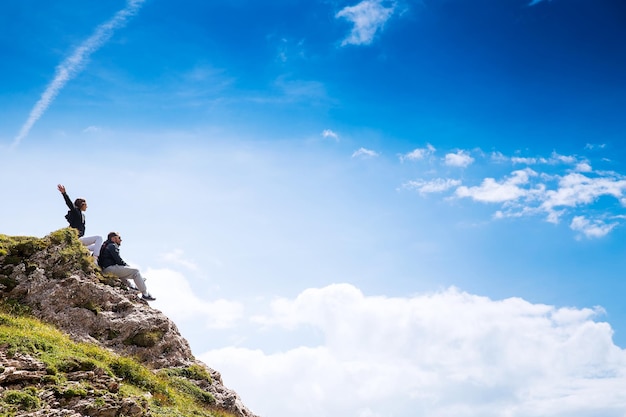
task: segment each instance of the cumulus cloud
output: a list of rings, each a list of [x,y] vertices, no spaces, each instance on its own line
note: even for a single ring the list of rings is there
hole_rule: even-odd
[[[426,148],[417,148],[410,152],[399,156],[400,160],[403,162],[406,160],[411,161],[420,160],[425,158],[433,154],[436,150],[431,144],[427,144]]]
[[[597,238],[602,237],[608,234],[617,224],[613,223],[607,224],[600,220],[596,219],[592,221],[589,220],[583,216],[575,216],[572,220],[570,224],[570,229],[583,233],[586,237],[593,238]]]
[[[365,0],[356,5],[344,8],[336,14],[335,18],[345,18],[353,24],[352,30],[349,36],[342,41],[342,46],[349,45],[366,45],[372,42],[377,32],[382,29],[387,21],[393,14],[395,7],[395,3],[391,3],[388,7],[384,6],[385,1],[381,0]]]
[[[466,151],[460,150],[455,153],[449,153],[445,155],[444,161],[445,165],[457,167],[462,167],[464,168],[470,165],[474,162],[474,158],[469,155]]]
[[[461,184],[461,180],[438,178],[428,181],[418,180],[410,181],[404,184],[403,188],[411,189],[415,189],[421,194],[436,193],[440,193],[446,191],[451,188],[457,187]]]
[[[626,179],[616,176],[607,175],[600,177],[595,177],[576,172],[560,176],[553,176],[540,175],[535,171],[528,168],[512,172],[510,176],[499,181],[492,178],[485,178],[479,186],[460,186],[455,191],[455,196],[462,198],[467,198],[486,203],[502,203],[508,205],[506,210],[501,210],[496,213],[496,218],[513,217],[542,213],[546,215],[546,221],[553,223],[558,223],[567,211],[577,209],[594,204],[602,197],[612,197],[624,204],[626,189]],[[605,225],[599,220],[594,220],[584,226],[579,218],[570,225],[573,230],[584,231],[584,235],[590,237],[598,237],[603,236],[614,228],[615,224]],[[532,178],[539,178],[539,182],[532,182]],[[556,185],[552,185],[553,180],[556,180]],[[583,166],[583,172],[587,168]]]
[[[573,164],[577,162],[577,158],[575,156],[569,155],[561,155],[555,152],[553,152],[551,156],[550,160],[552,163],[556,163]]]
[[[472,177],[472,171],[466,169],[463,173],[463,180],[451,178],[419,178],[402,184],[401,189],[417,190],[420,194],[441,193],[452,190],[448,196],[471,199],[478,202],[500,205],[493,215],[495,219],[540,215],[545,216],[545,220],[552,223],[558,223],[567,215],[570,228],[589,238],[605,236],[623,221],[619,214],[614,212],[615,208],[606,203],[608,198],[615,199],[621,206],[626,207],[626,176],[613,171],[595,170],[587,158],[575,155],[565,155],[554,152],[548,157],[507,156],[496,150],[487,155],[476,151],[476,157],[492,163],[493,165],[475,164],[473,171],[494,168],[500,171],[505,164],[513,166],[521,164],[532,166],[510,172],[500,176]],[[442,162],[442,166],[467,167],[477,161],[466,151],[448,152]],[[417,149],[411,153],[401,156],[401,160],[410,156],[417,159],[427,154],[427,149]],[[437,174],[438,167],[434,165],[428,176]],[[606,161],[602,158],[599,163]],[[606,218],[612,219],[607,223]]]
[[[493,153],[492,151],[490,158],[493,162],[500,163],[508,162],[509,160],[509,158],[507,157],[502,153],[498,151],[494,151]]]
[[[514,171],[510,177],[500,182],[492,178],[485,178],[480,186],[469,187],[465,186],[458,187],[455,194],[459,197],[466,197],[471,198],[477,201],[486,202],[503,202],[512,200],[516,200],[527,195],[530,191],[523,187],[528,183],[531,176],[537,176],[536,172],[530,169]]]
[[[362,147],[356,151],[352,154],[352,158],[358,158],[356,157],[363,158],[371,158],[379,156],[380,155],[376,152]]]
[[[340,139],[339,138],[338,134],[333,131],[329,129],[325,129],[322,133],[322,137],[326,138],[330,138],[336,140]]]
[[[550,157],[528,157],[514,156],[510,157],[510,161],[514,164],[532,165],[545,164],[554,165],[561,164],[572,165],[578,163],[578,160],[576,156],[568,155],[561,155],[555,152],[553,152]],[[501,160],[506,160],[507,157],[499,153]]]
[[[127,0],[126,7],[115,14],[111,19],[97,27],[92,35],[74,50],[74,52],[56,68],[56,72],[54,77],[43,93],[39,100],[31,111],[27,120],[23,125],[14,140],[12,146],[18,146],[23,139],[27,136],[34,125],[42,116],[67,82],[76,76],[84,67],[90,55],[107,42],[116,30],[122,27],[127,23],[128,19],[138,12],[145,0]]]
[[[547,159],[543,158],[521,157],[511,157],[511,162],[515,164],[521,164],[532,165],[542,163],[547,163],[548,161]]]
[[[626,190],[626,179],[617,177],[606,176],[604,177],[593,177],[577,173],[573,173],[560,177],[557,190],[547,190],[545,196],[545,200],[540,207],[549,213],[558,207],[574,207],[582,205],[587,205],[592,203],[602,196],[611,196],[617,199],[622,199]]]
[[[161,310],[175,322],[190,320],[197,320],[198,316],[204,317],[204,328],[221,329],[231,327],[243,317],[243,307],[240,303],[222,299],[213,301],[206,301],[200,298],[195,294],[184,275],[176,271],[168,269],[148,269],[145,274],[150,292],[157,297],[157,301],[152,304]]]
[[[305,329],[323,333],[323,343],[315,346],[301,346],[273,353],[241,348],[227,348],[212,350],[200,355],[200,359],[222,371],[226,384],[236,389],[250,407],[262,415],[283,416],[297,415],[305,417],[324,415],[384,416],[389,415],[404,416],[523,417],[621,415],[626,411],[625,375],[626,353],[612,342],[612,330],[608,323],[596,321],[603,310],[565,308],[531,303],[519,298],[496,300],[469,294],[453,288],[436,293],[402,297],[365,296],[359,289],[347,284],[337,284],[322,288],[307,289],[293,299],[279,298],[271,304],[271,313],[255,319],[259,326],[270,326],[288,332]],[[282,387],[281,401],[275,401],[275,386]]]

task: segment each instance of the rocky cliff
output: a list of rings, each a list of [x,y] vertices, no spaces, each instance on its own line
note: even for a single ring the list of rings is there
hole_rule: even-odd
[[[118,417],[179,416],[256,417],[243,404],[235,392],[224,387],[219,373],[194,358],[189,346],[172,321],[140,299],[116,277],[103,275],[71,229],[62,229],[42,238],[0,236],[0,416],[67,416]],[[45,330],[52,326],[57,329],[60,335],[50,336],[55,330]]]

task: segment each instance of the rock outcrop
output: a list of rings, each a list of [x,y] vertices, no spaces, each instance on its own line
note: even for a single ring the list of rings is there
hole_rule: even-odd
[[[70,229],[62,229],[42,238],[12,238],[0,236],[0,301],[17,303],[29,309],[31,315],[58,328],[74,341],[92,343],[105,348],[119,355],[135,358],[153,371],[199,366],[205,369],[211,377],[204,382],[193,381],[196,386],[205,391],[214,399],[213,407],[239,417],[256,417],[242,403],[237,394],[223,385],[220,374],[194,358],[188,343],[180,334],[175,324],[159,311],[151,307],[116,277],[103,275],[76,237],[75,232]],[[57,416],[149,416],[146,405],[132,400],[105,396],[99,400],[100,407],[82,397],[75,399],[74,404],[64,403],[57,396],[40,394],[50,400],[44,414],[30,413],[29,416]],[[7,355],[0,344],[0,389],[28,386],[29,381],[42,379],[43,365],[35,358],[25,355]],[[90,380],[96,392],[114,392],[120,381],[98,370],[77,370],[67,376],[68,384],[81,380]]]

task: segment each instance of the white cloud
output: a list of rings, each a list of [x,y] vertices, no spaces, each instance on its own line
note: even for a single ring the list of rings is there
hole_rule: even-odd
[[[83,133],[97,133],[101,131],[102,130],[100,127],[96,126],[89,126],[83,130]]]
[[[410,152],[399,156],[400,160],[403,162],[406,160],[412,161],[419,160],[423,159],[433,154],[436,150],[431,144],[427,144],[426,148],[417,148]]]
[[[567,155],[561,155],[555,152],[553,152],[551,156],[551,163],[556,163],[573,164],[577,162],[577,158],[573,156]]]
[[[609,233],[617,224],[615,223],[607,224],[600,220],[595,220],[591,221],[587,219],[583,216],[575,216],[572,220],[570,224],[571,229],[582,233],[589,238],[598,238],[603,237]]]
[[[176,249],[170,252],[162,254],[162,259],[167,262],[182,266],[192,271],[197,271],[199,267],[195,263],[184,258],[184,251],[180,249]]]
[[[587,162],[581,162],[576,165],[575,170],[581,172],[591,172],[593,171],[591,165]]]
[[[601,237],[613,230],[622,221],[610,206],[604,210],[600,207],[601,199],[608,197],[616,199],[622,206],[626,206],[626,177],[613,171],[595,170],[585,157],[558,154],[555,150],[548,158],[540,157],[508,157],[497,151],[493,151],[487,158],[496,168],[508,162],[515,164],[535,165],[536,169],[527,168],[511,172],[508,176],[479,178],[480,184],[472,185],[471,171],[464,171],[462,187],[460,180],[426,179],[418,179],[403,183],[402,188],[415,189],[421,194],[442,193],[457,186],[453,195],[459,198],[467,198],[486,203],[501,204],[494,214],[495,219],[521,217],[535,215],[545,215],[545,221],[558,224],[564,216],[570,216],[570,227],[588,237]],[[466,167],[476,162],[467,151],[448,152],[441,165]],[[422,150],[415,150],[414,159],[423,156]],[[438,173],[436,166],[429,175]],[[605,219],[611,217],[612,223],[605,223]],[[587,219],[588,224],[582,224],[580,219]],[[584,216],[579,219],[572,221],[575,216]],[[401,160],[412,153],[400,156]]]
[[[338,134],[333,131],[329,129],[325,129],[322,133],[322,136],[325,138],[331,138],[335,140],[339,140],[339,138]]]
[[[532,157],[516,156],[510,157],[510,161],[514,164],[536,165],[541,164],[551,164],[549,165],[566,164],[571,165],[577,163],[577,157],[569,155],[561,155],[555,152],[553,152],[549,158],[541,157]],[[500,161],[505,161],[509,158],[500,153],[494,153],[492,159]]]
[[[545,200],[542,205],[542,209],[549,213],[556,207],[575,207],[581,205],[587,205],[592,203],[602,196],[611,196],[621,200],[626,190],[626,179],[615,177],[599,177],[593,178],[577,173],[571,173],[560,178],[557,190],[547,190]]]
[[[42,116],[55,98],[68,81],[75,77],[83,68],[90,55],[98,49],[110,39],[116,29],[123,27],[126,23],[128,19],[138,12],[145,0],[127,0],[126,7],[115,14],[111,19],[97,27],[92,35],[86,40],[65,60],[57,67],[55,76],[31,111],[27,120],[21,128],[19,133],[15,138],[12,145],[14,147],[19,145],[22,140],[26,137],[34,125]]]
[[[589,150],[600,149],[604,149],[606,146],[606,144],[591,144],[589,143],[585,145],[585,149]]]
[[[519,199],[528,195],[530,191],[522,187],[528,183],[531,176],[537,176],[536,172],[530,169],[514,171],[510,177],[501,182],[497,182],[494,178],[485,178],[480,186],[476,186],[470,187],[464,186],[458,187],[455,194],[459,197],[467,197],[477,201],[486,202],[504,202]]]
[[[444,192],[451,188],[457,187],[461,184],[460,180],[438,178],[428,181],[418,180],[406,182],[403,186],[403,188],[413,189],[417,190],[420,194],[437,193]]]
[[[511,157],[511,162],[514,164],[521,164],[532,165],[542,163],[546,163],[549,161],[544,158],[540,158],[520,157]]]
[[[256,320],[263,326],[271,326],[289,332],[295,329],[311,329],[322,333],[324,342],[317,346],[301,346],[271,354],[258,350],[231,348],[212,350],[200,355],[201,360],[221,371],[227,385],[233,387],[256,413],[275,417],[333,415],[377,416],[494,417],[498,416],[523,417],[623,415],[626,410],[625,374],[626,354],[612,342],[612,328],[606,323],[594,321],[602,310],[565,308],[530,303],[518,298],[493,300],[450,289],[438,293],[395,298],[366,295],[350,284],[337,284],[322,288],[306,289],[294,299],[276,299],[271,306],[272,313]],[[278,387],[283,394],[279,402],[272,394]]]
[[[507,157],[502,153],[498,151],[495,151],[491,153],[491,160],[497,163],[503,163],[508,161],[510,159]]]
[[[203,317],[205,328],[221,329],[231,327],[243,317],[243,307],[240,303],[222,299],[213,301],[205,301],[195,294],[186,278],[181,273],[167,269],[148,269],[145,274],[149,291],[158,299],[153,305],[161,310],[175,322],[190,320],[197,320],[198,316]]]
[[[485,178],[479,186],[460,186],[455,191],[456,196],[462,198],[470,198],[476,201],[491,203],[502,203],[506,210],[498,210],[495,214],[495,218],[518,217],[542,213],[546,215],[546,221],[559,224],[560,218],[569,212],[565,209],[574,210],[584,210],[583,206],[588,206],[594,203],[601,197],[606,196],[613,197],[623,203],[626,190],[626,180],[616,176],[590,177],[577,172],[555,177],[558,181],[555,188],[549,189],[549,184],[540,183],[532,184],[530,179],[540,177],[544,180],[552,180],[551,176],[541,176],[533,170],[528,169],[515,171],[509,177],[497,182],[494,178]],[[571,229],[582,233],[588,237],[601,237],[607,235],[618,223],[605,224],[603,220],[596,218],[588,219],[574,212],[574,217],[570,224]],[[584,171],[592,169],[589,165],[580,164],[576,167]]]
[[[462,167],[464,168],[470,165],[474,162],[474,158],[469,155],[466,151],[460,150],[455,153],[450,153],[446,154],[444,161],[445,165],[458,167]]]
[[[365,0],[356,5],[344,8],[336,14],[335,18],[344,18],[353,23],[353,27],[349,36],[341,42],[342,47],[349,44],[358,45],[366,45],[371,43],[377,31],[381,30],[388,19],[392,16],[395,6],[394,2],[388,7],[383,6],[384,0]]]
[[[377,157],[380,155],[376,152],[362,147],[356,151],[352,154],[352,158],[360,157],[363,158],[370,158]]]

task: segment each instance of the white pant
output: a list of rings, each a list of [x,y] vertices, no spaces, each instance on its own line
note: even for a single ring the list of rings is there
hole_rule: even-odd
[[[79,241],[85,246],[92,252],[93,256],[98,257],[100,252],[100,249],[102,245],[103,241],[102,237],[98,236],[84,236],[79,238]]]
[[[133,279],[134,282],[137,289],[140,290],[143,295],[148,295],[147,286],[146,288],[145,279],[141,275],[138,269],[132,268],[127,266],[117,265],[114,265],[104,268],[103,273],[111,273],[117,276],[125,281],[130,286],[129,279]]]

